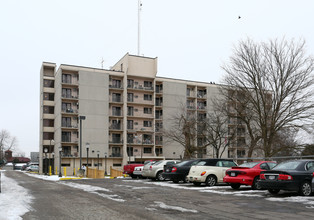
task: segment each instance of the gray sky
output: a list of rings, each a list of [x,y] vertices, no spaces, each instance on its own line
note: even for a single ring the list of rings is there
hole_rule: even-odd
[[[50,0],[2,0],[0,4],[0,96],[1,103],[0,112],[0,130],[5,129],[18,138],[18,148],[28,155],[32,151],[38,151],[39,145],[39,71],[43,61],[52,62],[59,64],[68,64],[100,68],[102,57],[104,61],[104,69],[114,65],[126,52],[137,55],[137,0]],[[249,37],[256,41],[263,41],[276,38],[296,39],[303,38],[307,41],[307,54],[314,54],[314,33],[313,29],[314,13],[314,1],[306,0],[302,1],[292,0],[142,0],[141,39],[141,54],[151,57],[158,57],[158,76],[184,79],[208,82],[213,81],[218,83],[221,79],[223,72],[220,67],[232,55],[232,48],[240,40]]]

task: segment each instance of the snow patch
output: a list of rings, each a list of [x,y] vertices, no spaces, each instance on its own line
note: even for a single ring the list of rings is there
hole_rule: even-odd
[[[199,212],[197,210],[187,209],[181,207],[175,206],[166,205],[165,203],[156,201],[154,202],[158,205],[157,206],[163,209],[167,209],[179,211],[184,212],[190,212],[195,213]],[[154,206],[156,205],[151,205]]]
[[[59,182],[59,184],[65,185],[73,188],[80,189],[86,192],[92,193],[102,197],[108,199],[118,202],[125,202],[125,200],[120,198],[118,197],[120,196],[116,195],[107,194],[99,192],[100,191],[111,192],[110,190],[106,189],[106,188],[89,185],[75,183],[69,182]]]
[[[33,197],[31,196],[26,188],[20,186],[14,179],[6,177],[4,171],[0,171],[1,172],[2,172],[1,183],[0,203],[1,211],[0,220],[15,220],[22,219],[21,216],[22,216],[26,213],[32,210],[31,206],[29,205],[32,203]]]

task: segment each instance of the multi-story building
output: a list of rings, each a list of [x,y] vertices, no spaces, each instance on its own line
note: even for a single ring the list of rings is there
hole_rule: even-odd
[[[40,124],[40,169],[42,173],[50,164],[54,169],[58,167],[61,158],[61,167],[66,167],[71,170],[79,168],[80,164],[87,165],[87,152],[89,152],[88,166],[95,167],[99,165],[101,169],[106,168],[109,172],[109,167],[120,168],[128,162],[141,161],[148,159],[179,158],[183,157],[184,149],[180,144],[167,140],[163,137],[162,128],[169,128],[173,115],[178,112],[183,103],[186,103],[187,110],[199,117],[206,117],[211,105],[212,97],[218,94],[218,86],[213,83],[198,82],[160,77],[156,76],[157,72],[157,58],[151,58],[127,54],[109,70],[62,64],[58,67],[53,63],[43,62],[41,69]],[[212,150],[208,149],[203,156],[212,157]],[[59,149],[62,153],[60,158]],[[227,150],[224,157],[227,157]]]

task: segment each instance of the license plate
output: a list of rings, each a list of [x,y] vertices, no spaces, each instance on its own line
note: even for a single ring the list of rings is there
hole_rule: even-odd
[[[275,176],[269,176],[270,181],[271,180],[275,180]]]
[[[236,176],[236,175],[233,171],[231,174],[232,177]]]

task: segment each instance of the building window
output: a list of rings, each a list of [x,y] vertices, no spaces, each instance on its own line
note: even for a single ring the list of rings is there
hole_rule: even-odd
[[[113,133],[112,136],[112,143],[121,143],[121,136],[122,135],[118,134]]]
[[[144,94],[144,100],[151,101],[152,101],[152,95],[150,94]]]
[[[121,94],[117,93],[113,93],[112,96],[112,101],[115,102],[121,102]]]
[[[112,115],[115,116],[121,116],[121,107],[117,107],[113,106],[112,109]]]
[[[130,79],[128,79],[127,82],[127,87],[129,88],[133,88],[134,86],[134,80]]]
[[[44,100],[53,101],[54,101],[54,93],[44,93],[43,96]]]
[[[148,108],[144,107],[144,114],[152,114],[152,108]]]
[[[72,96],[71,89],[63,88],[62,89],[62,97],[65,98],[72,98]]]
[[[62,117],[62,127],[71,127],[71,118],[69,117]]]
[[[127,114],[129,116],[133,116],[134,114],[134,108],[129,106],[128,105]]]
[[[43,113],[48,114],[54,114],[54,107],[52,106],[43,106]]]
[[[54,120],[52,119],[43,119],[43,126],[46,127],[54,127]]]
[[[112,87],[115,88],[122,88],[121,85],[121,80],[119,80],[113,79],[112,82]]]
[[[133,129],[133,120],[127,120],[127,129]]]
[[[71,146],[63,146],[62,149],[63,156],[71,156]]]
[[[149,147],[144,147],[144,153],[152,153],[152,148],[151,147],[147,148]]]
[[[144,81],[144,87],[148,87],[152,88],[152,82],[148,81]]]
[[[62,132],[62,142],[71,142],[71,132]]]
[[[52,80],[44,79],[44,87],[50,88],[54,88],[54,80]]]
[[[152,127],[152,121],[144,121],[144,127]]]
[[[134,94],[132,93],[128,93],[127,96],[127,101],[130,102],[134,102]]]
[[[161,148],[157,148],[156,147],[155,152],[157,156],[161,156],[163,153],[163,149]]]
[[[54,138],[54,133],[52,132],[43,132],[43,140],[53,140]]]
[[[119,147],[112,147],[112,157],[121,157],[121,151],[120,153],[121,148]]]
[[[72,82],[72,76],[69,74],[62,74],[62,83],[71,84]]]

